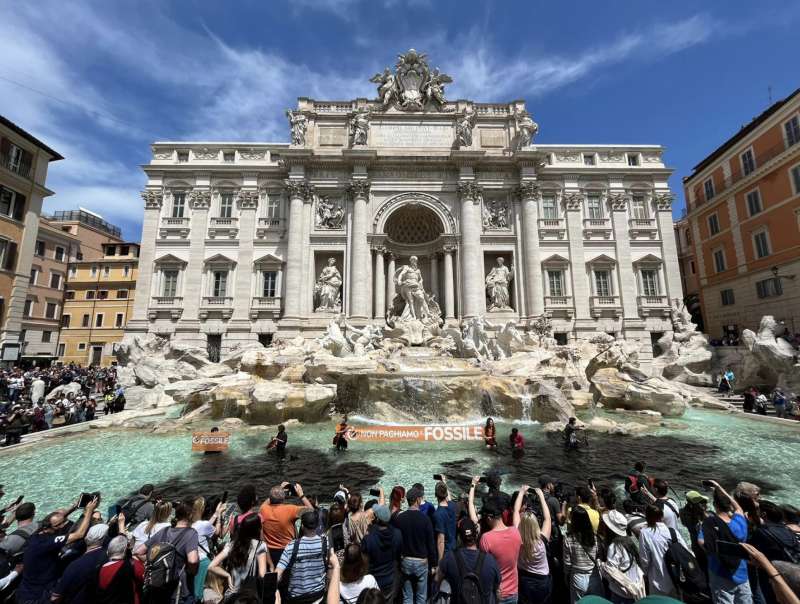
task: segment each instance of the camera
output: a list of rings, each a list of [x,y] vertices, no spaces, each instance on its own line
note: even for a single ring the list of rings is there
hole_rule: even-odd
[[[377,497],[378,497],[382,494],[381,493],[380,489],[378,489],[372,488],[374,489],[370,489],[369,492],[370,496]]]
[[[290,496],[293,497],[297,496],[297,494],[296,483],[290,483],[284,488],[284,492],[286,496]]]

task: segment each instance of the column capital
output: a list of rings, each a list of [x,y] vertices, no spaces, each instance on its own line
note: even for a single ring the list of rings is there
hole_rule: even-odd
[[[144,202],[146,210],[151,209],[161,209],[163,198],[163,191],[159,190],[146,189],[141,192],[141,196]]]
[[[675,199],[675,194],[670,191],[653,193],[653,200],[655,204],[658,211],[672,211],[672,205]]]
[[[448,244],[450,245],[444,245],[442,249],[444,254],[447,255],[451,255],[456,252],[457,248],[457,246],[453,244]]]
[[[521,200],[537,200],[540,196],[540,189],[537,181],[522,181],[515,191],[516,196]]]
[[[572,191],[570,192],[565,192],[563,196],[564,206],[567,211],[578,211],[580,210],[584,200],[584,196],[583,192],[579,191]]]
[[[474,203],[478,203],[482,198],[482,189],[474,180],[462,180],[457,183],[457,190],[462,201],[471,201]]]
[[[611,211],[625,211],[627,210],[629,195],[624,192],[617,191],[615,192],[609,192],[607,196],[607,201]]]
[[[367,198],[369,194],[371,185],[369,179],[352,179],[347,187],[348,192],[353,199],[363,198]]]
[[[299,198],[308,203],[309,203],[313,200],[314,192],[314,187],[305,179],[286,179],[284,182],[284,188],[287,192],[290,198]]]
[[[259,192],[254,189],[239,189],[237,196],[237,201],[240,209],[256,209],[259,201]]]
[[[193,189],[190,193],[190,203],[192,208],[199,210],[207,209],[210,207],[211,199],[211,192],[207,189]]]

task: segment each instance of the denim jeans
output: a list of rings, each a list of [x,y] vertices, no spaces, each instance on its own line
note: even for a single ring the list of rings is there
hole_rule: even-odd
[[[753,600],[750,586],[747,580],[739,585],[728,579],[710,572],[709,577],[709,582],[712,598],[714,604],[752,604]]]
[[[401,561],[401,571],[403,575],[403,585],[402,589],[403,597],[403,604],[425,604],[427,599],[427,591],[428,565],[427,560],[420,560],[404,558]]]
[[[498,603],[499,604],[517,604],[518,598],[518,594],[513,594],[503,597],[501,597]]]

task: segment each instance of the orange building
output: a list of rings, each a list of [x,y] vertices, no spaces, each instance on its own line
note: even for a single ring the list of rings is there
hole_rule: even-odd
[[[714,339],[728,334],[739,335],[744,328],[756,329],[762,315],[771,314],[794,334],[800,332],[800,260],[800,88],[786,98],[775,103],[754,119],[697,165],[690,176],[683,178],[688,210],[684,225],[678,228],[679,235],[688,236],[693,250],[693,257],[686,256],[686,261],[695,263],[705,331]],[[691,293],[691,287],[687,287],[691,275],[684,273],[685,292]]]

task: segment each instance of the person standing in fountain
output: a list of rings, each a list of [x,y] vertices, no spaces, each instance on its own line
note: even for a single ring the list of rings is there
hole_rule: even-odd
[[[513,459],[519,459],[524,456],[524,438],[516,427],[511,430],[509,441]]]
[[[278,432],[275,437],[272,438],[270,442],[266,447],[267,451],[274,449],[279,459],[283,459],[285,456],[285,451],[288,439],[288,436],[286,432],[285,426],[282,424],[278,426]]]
[[[348,423],[347,424],[348,419],[345,414],[339,424],[337,424],[333,443],[338,451],[346,450],[348,447],[348,434],[350,430]]]
[[[497,446],[496,435],[496,428],[493,419],[491,418],[487,418],[485,426],[483,435],[486,448],[492,450],[496,450]]]
[[[563,436],[566,450],[575,450],[579,448],[580,443],[578,437],[578,431],[582,429],[582,427],[577,425],[577,421],[575,417],[570,417],[567,424],[564,429]]]

